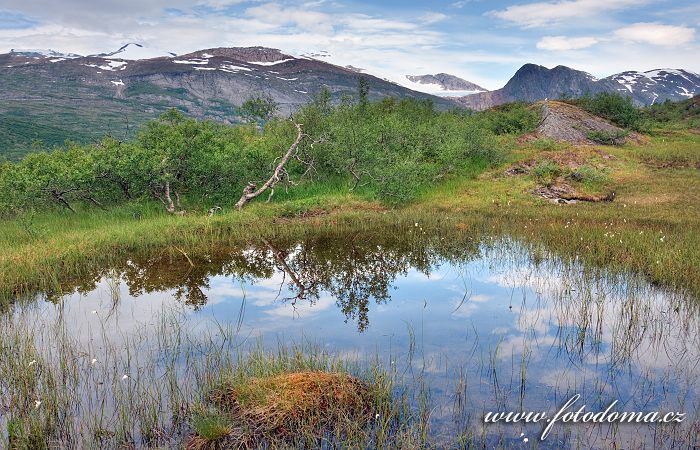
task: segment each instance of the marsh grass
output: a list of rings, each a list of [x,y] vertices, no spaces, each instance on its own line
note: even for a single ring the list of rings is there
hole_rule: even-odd
[[[322,438],[330,442],[340,437],[347,445],[349,440],[367,441],[367,425],[380,410],[385,414],[387,407],[380,404],[380,398],[391,400],[391,393],[384,386],[370,385],[342,372],[308,371],[286,372],[275,375],[248,378],[239,376],[225,381],[210,394],[210,401],[220,410],[214,417],[230,417],[228,424],[218,428],[229,432],[213,439],[198,430],[194,440],[205,440],[221,446],[220,440],[226,439],[225,445],[229,447],[258,447],[264,443],[270,446],[300,442],[312,446]]]
[[[34,312],[27,310],[3,318],[0,333],[0,398],[8,413],[0,416],[0,434],[4,446],[21,449],[66,448],[182,447],[195,448],[286,447],[295,445],[391,448],[414,446],[421,438],[415,423],[425,416],[408,404],[407,397],[394,398],[396,378],[374,362],[359,363],[342,361],[313,345],[280,344],[275,348],[264,347],[261,342],[245,345],[230,326],[213,323],[212,332],[196,332],[187,325],[181,313],[174,310],[164,313],[154,320],[156,327],[147,325],[121,336],[111,328],[109,316],[103,320],[103,329],[94,331],[92,338],[85,340],[65,332],[62,317],[34,322]]]
[[[456,349],[445,349],[445,358],[423,353],[421,325],[407,325],[405,346],[385,353],[344,359],[315,344],[246,342],[234,322],[196,324],[187,320],[186,310],[165,310],[127,332],[118,328],[119,312],[98,312],[99,326],[86,336],[73,329],[63,302],[54,305],[16,305],[0,322],[0,399],[8,413],[0,417],[0,434],[10,448],[237,448],[523,448],[513,426],[479,426],[479,419],[485,410],[517,410],[551,404],[552,398],[534,397],[531,389],[542,381],[532,375],[538,352],[545,350],[569,362],[574,373],[573,386],[564,378],[552,386],[554,402],[581,388],[603,409],[611,390],[626,394],[626,382],[644,388],[630,395],[638,405],[677,405],[692,416],[684,427],[660,427],[653,432],[638,434],[622,427],[599,430],[563,426],[545,447],[630,448],[651,443],[660,448],[688,448],[698,444],[694,412],[699,408],[694,392],[700,330],[698,305],[684,295],[659,291],[637,276],[585,268],[582,262],[560,258],[546,246],[526,247],[516,238],[495,239],[490,235],[479,241],[485,267],[497,262],[519,290],[526,279],[537,297],[511,303],[521,317],[516,323],[523,333],[521,353],[498,338],[493,345],[478,344],[483,335],[466,333],[467,362],[451,362]],[[666,371],[633,370],[642,354],[666,354],[670,363]],[[439,230],[410,225],[415,241],[403,251],[416,252],[421,241]],[[607,367],[602,376],[589,379],[575,368],[584,367],[597,359]],[[558,327],[553,343],[542,345],[541,317]],[[433,239],[433,245],[453,245],[447,240]],[[105,289],[112,298],[115,289],[108,284]],[[536,430],[524,429],[532,437]]]
[[[652,137],[649,144],[600,149],[588,147],[579,149],[568,146],[542,151],[539,143],[521,144],[506,135],[499,138],[499,145],[509,148],[507,164],[522,160],[563,161],[573,157],[586,162],[570,173],[575,184],[586,193],[612,189],[616,192],[615,202],[599,204],[580,204],[563,207],[549,204],[533,197],[530,192],[539,181],[536,177],[501,177],[503,167],[478,176],[484,168],[474,166],[472,172],[459,174],[423,191],[414,203],[398,208],[390,208],[373,201],[371,192],[350,192],[338,180],[277,193],[270,204],[258,203],[243,211],[228,211],[209,217],[194,207],[186,217],[174,217],[164,214],[160,205],[146,202],[125,205],[108,211],[38,214],[0,222],[0,297],[5,302],[37,290],[60,292],[61,281],[77,278],[126,255],[153,252],[175,252],[177,247],[189,255],[205,252],[208,247],[243,242],[262,236],[306,235],[317,227],[343,229],[360,233],[375,229],[404,232],[416,221],[441,234],[476,232],[516,236],[534,245],[544,244],[566,256],[613,269],[645,274],[652,282],[700,293],[700,211],[696,206],[700,200],[700,179],[696,169],[687,168],[697,163],[699,135],[687,131],[667,130]],[[543,169],[545,179],[555,175]]]

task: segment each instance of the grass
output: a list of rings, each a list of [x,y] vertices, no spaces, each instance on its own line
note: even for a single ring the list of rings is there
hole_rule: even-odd
[[[311,446],[322,438],[347,436],[356,436],[362,440],[367,440],[367,426],[376,413],[375,406],[381,397],[390,398],[391,393],[377,385],[373,386],[345,373],[321,371],[310,371],[290,372],[286,370],[278,374],[255,377],[236,375],[231,376],[210,394],[211,401],[219,411],[210,415],[207,426],[195,427],[197,433],[188,447],[202,448],[202,440],[219,446],[225,440],[224,445],[232,448],[268,446],[291,445],[304,442]]]
[[[409,326],[386,340],[406,343],[382,353],[339,356],[302,337],[302,344],[246,342],[248,332],[238,333],[236,325],[189,316],[189,309],[162,310],[130,327],[129,309],[114,313],[101,307],[85,331],[80,305],[85,297],[54,304],[15,305],[13,313],[0,315],[0,401],[9,407],[0,418],[0,445],[11,448],[238,448],[523,448],[514,425],[484,428],[473,425],[483,409],[506,409],[544,403],[549,409],[552,399],[568,395],[571,386],[565,378],[543,397],[532,393],[542,382],[535,374],[548,366],[536,355],[542,351],[574,373],[595,363],[604,366],[597,375],[586,376],[586,392],[601,411],[611,391],[632,396],[635,405],[675,405],[678,400],[689,414],[686,424],[654,434],[653,443],[657,448],[669,448],[669,444],[691,446],[698,444],[697,400],[683,404],[685,389],[693,393],[697,374],[698,305],[685,296],[666,295],[636,278],[606,279],[607,274],[525,249],[513,239],[492,243],[477,241],[485,265],[500,264],[504,274],[528,273],[537,295],[514,305],[521,309],[523,352],[509,348],[501,337],[486,345],[477,344],[492,333],[465,333],[464,348],[444,347],[444,357],[432,354],[432,343],[424,344],[421,329]],[[420,223],[393,235],[383,235],[384,252],[371,239],[367,246],[391,259],[415,258],[414,268],[431,262],[417,242],[432,238],[433,251],[464,264],[469,260],[438,246],[464,248],[468,243],[436,238],[437,229],[424,230]],[[293,241],[284,247],[290,266],[296,260],[313,260],[308,272],[318,273],[324,266],[339,271],[338,248],[350,248],[345,241],[334,248],[335,236],[330,232],[304,249]],[[561,438],[573,447],[590,448],[591,430],[574,427],[560,429],[546,444],[556,446]],[[636,371],[638,361],[649,362],[647,351],[660,355],[672,349],[671,365],[658,367],[658,372]],[[593,435],[606,441],[595,448],[640,448],[603,428]],[[353,249],[353,265],[373,256],[363,247]],[[248,270],[255,272],[256,253],[249,248],[239,252],[250,260]],[[440,417],[449,423],[449,435],[438,435],[435,427]],[[229,276],[244,278],[246,270],[227,266]],[[560,325],[544,335],[535,330],[547,323]],[[406,270],[378,262],[379,272]],[[111,301],[119,305],[119,289],[110,289]],[[552,314],[549,320],[531,322],[532,317]],[[538,340],[556,335],[557,340],[538,344]],[[654,432],[645,427],[642,443]],[[363,277],[362,288],[377,281]],[[135,279],[126,278],[121,282],[130,285]],[[270,271],[257,277],[270,279]]]
[[[164,312],[153,318],[154,325],[115,335],[108,331],[113,327],[108,316],[90,340],[84,341],[64,332],[64,317],[33,319],[31,311],[3,317],[0,332],[0,395],[8,410],[0,418],[0,436],[5,439],[1,445],[11,448],[44,449],[78,445],[82,448],[151,448],[156,447],[202,449],[221,448],[284,447],[303,442],[310,446],[322,440],[330,445],[366,448],[412,448],[420,443],[419,428],[413,423],[425,414],[408,405],[406,397],[394,397],[396,376],[383,370],[376,362],[348,362],[335,358],[314,345],[279,344],[272,349],[263,347],[262,342],[244,345],[245,337],[238,337],[234,328],[213,322],[207,331],[194,331],[177,311]]]
[[[452,178],[422,194],[418,200],[407,206],[389,209],[362,196],[348,193],[341,183],[329,187],[309,187],[287,194],[277,193],[271,204],[255,203],[242,211],[227,211],[213,217],[194,210],[184,217],[170,217],[154,204],[129,205],[109,211],[86,211],[75,214],[55,213],[1,222],[0,289],[5,298],[17,293],[53,287],[66,278],[74,278],[123,255],[177,247],[190,254],[203,244],[238,242],[265,235],[312,233],[308,225],[366,230],[376,226],[410,225],[417,221],[453,231],[461,227],[490,230],[493,234],[507,234],[527,242],[540,244],[565,256],[616,270],[642,273],[652,282],[700,293],[700,209],[696,206],[700,200],[700,178],[696,168],[657,167],[662,157],[691,161],[699,159],[700,135],[688,132],[675,132],[672,136],[653,136],[649,144],[617,147],[548,150],[540,151],[538,143],[521,145],[509,140],[501,144],[514,146],[513,156],[505,165],[479,177],[472,175]],[[580,188],[594,191],[611,187],[616,193],[614,202],[558,206],[534,197],[529,192],[542,180],[529,176],[504,177],[502,172],[507,165],[532,159],[544,161],[548,171],[581,175]],[[583,163],[573,171],[564,165],[573,158]]]
[[[700,295],[700,242],[696,237],[700,231],[700,177],[696,169],[682,168],[658,168],[649,163],[648,155],[663,155],[669,143],[663,136],[653,136],[649,144],[640,146],[629,144],[621,147],[585,148],[578,150],[590,164],[605,164],[605,171],[616,194],[615,201],[561,206],[532,197],[529,192],[537,182],[528,176],[505,177],[499,169],[477,180],[447,183],[423,198],[408,210],[419,211],[429,205],[439,215],[472,217],[476,215],[489,226],[494,234],[507,234],[523,241],[540,245],[563,256],[610,269],[644,274],[651,282],[688,290]],[[697,158],[700,136],[688,132],[676,135],[678,157]],[[540,153],[536,148],[521,148],[514,162],[538,157]],[[561,150],[560,156],[569,150]]]

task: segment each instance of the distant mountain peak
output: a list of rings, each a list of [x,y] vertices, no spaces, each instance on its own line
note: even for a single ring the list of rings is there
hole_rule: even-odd
[[[230,58],[253,64],[262,65],[278,64],[287,61],[297,59],[294,57],[284,53],[278,49],[259,46],[251,47],[220,47],[201,50],[179,56],[179,58],[184,59],[201,58],[205,59],[214,58]]]
[[[634,71],[627,71],[612,75],[606,79],[620,84],[618,89],[622,94],[630,95],[639,102],[647,104],[652,104],[668,98],[678,100],[692,97],[700,91],[700,75],[696,73],[682,69],[665,68],[650,70],[644,72]]]
[[[74,58],[78,58],[82,56],[77,54],[71,53],[64,53],[50,49],[12,49],[10,53],[15,54],[21,56],[30,57],[53,58],[63,58],[67,59]]]
[[[500,104],[516,101],[526,101],[531,102],[546,99],[555,99],[564,96],[575,97],[602,92],[612,92],[631,97],[637,105],[648,105],[668,99],[676,101],[685,99],[700,93],[700,75],[681,69],[657,69],[644,72],[632,71],[621,72],[599,80],[589,73],[561,65],[550,69],[540,65],[529,63],[521,66],[503,88],[493,91],[464,96],[459,99],[460,103],[472,109],[484,109]]]
[[[406,75],[406,78],[411,82],[419,85],[434,86],[443,91],[456,91],[479,92],[484,92],[487,90],[478,85],[453,75],[445,73],[438,73],[436,74],[414,75]]]
[[[134,42],[130,42],[123,45],[116,51],[102,53],[90,55],[88,56],[109,59],[138,60],[144,59],[148,59],[160,57],[173,57],[178,55],[176,53],[163,51],[149,47],[143,44]]]

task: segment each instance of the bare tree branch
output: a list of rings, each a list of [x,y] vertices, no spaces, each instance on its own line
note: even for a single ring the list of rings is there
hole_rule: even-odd
[[[278,164],[273,172],[272,176],[258,189],[256,190],[256,183],[249,183],[244,190],[241,197],[235,205],[237,209],[241,209],[244,205],[261,194],[268,189],[274,189],[275,185],[282,179],[281,174],[284,174],[284,166],[297,149],[304,136],[302,129],[302,124],[295,124],[298,134],[295,142],[291,145]]]

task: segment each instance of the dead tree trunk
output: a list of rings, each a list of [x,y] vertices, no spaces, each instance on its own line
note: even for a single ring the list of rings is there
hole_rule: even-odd
[[[76,211],[64,197],[65,191],[59,191],[56,189],[50,189],[49,191],[54,200],[69,210],[73,213],[76,213]]]
[[[303,137],[302,124],[295,124],[298,134],[295,142],[291,145],[274,170],[272,175],[260,188],[256,190],[256,184],[251,182],[246,187],[243,191],[242,195],[236,204],[236,208],[240,209],[247,203],[261,194],[268,189],[274,190],[275,185],[281,180],[281,174],[283,173],[285,164],[295,152]]]
[[[171,214],[178,215],[184,215],[186,211],[182,210],[178,210],[180,207],[180,202],[179,195],[176,191],[175,194],[177,201],[177,208],[171,197],[170,182],[166,180],[164,190],[164,203],[166,207],[167,212]]]

